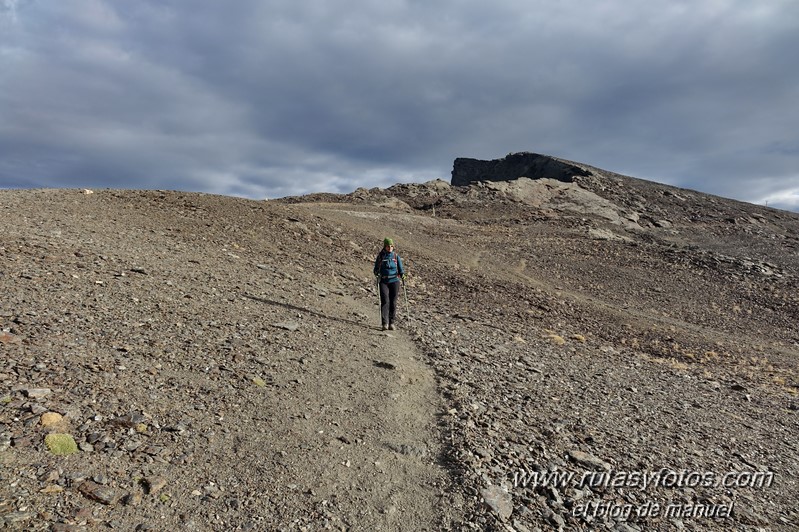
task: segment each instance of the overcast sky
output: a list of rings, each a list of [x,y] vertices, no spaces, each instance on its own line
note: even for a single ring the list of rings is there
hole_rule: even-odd
[[[449,177],[455,157],[497,158],[518,150],[549,154],[622,173],[748,201],[799,211],[799,0],[785,0],[238,0],[227,2],[191,0],[0,0],[0,187],[156,188],[201,191],[260,198],[324,191],[349,192],[357,188]]]

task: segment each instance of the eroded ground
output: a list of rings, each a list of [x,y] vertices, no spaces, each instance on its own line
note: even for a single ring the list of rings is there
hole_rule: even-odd
[[[521,182],[454,189],[440,182],[264,202],[197,194],[151,191],[3,191],[0,198],[5,224],[1,262],[0,459],[0,520],[11,530],[71,530],[109,526],[122,529],[269,530],[431,530],[448,529],[547,530],[795,530],[799,452],[797,448],[797,216],[611,175],[596,175],[575,185]],[[370,265],[383,237],[393,236],[411,274],[398,332],[381,333]],[[44,443],[47,433],[70,434],[78,450],[66,456],[53,455]],[[763,485],[718,486],[715,479],[739,471],[770,483]],[[635,478],[660,472],[662,481],[635,485]],[[708,485],[685,485],[694,472],[704,476]],[[670,472],[683,473],[683,481],[669,486]],[[651,509],[672,507],[668,517]]]

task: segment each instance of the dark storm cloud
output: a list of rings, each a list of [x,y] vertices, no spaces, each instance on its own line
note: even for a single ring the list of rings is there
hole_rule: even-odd
[[[455,156],[495,158],[520,149],[552,154],[620,172],[747,200],[799,209],[799,152],[795,132],[799,123],[799,69],[792,52],[799,48],[799,5],[791,1],[741,2],[730,0],[630,2],[460,1],[240,1],[232,3],[77,0],[56,3],[0,0],[0,185],[150,188],[178,188],[259,197],[353,188],[448,177]]]

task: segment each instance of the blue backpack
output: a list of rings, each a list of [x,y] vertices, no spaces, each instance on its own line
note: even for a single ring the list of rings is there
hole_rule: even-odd
[[[394,278],[398,276],[398,257],[396,252],[389,252],[381,251],[381,254],[379,267],[379,271],[382,278]]]

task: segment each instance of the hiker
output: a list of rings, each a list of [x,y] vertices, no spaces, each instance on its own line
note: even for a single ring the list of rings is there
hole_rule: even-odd
[[[384,248],[379,253],[374,263],[374,274],[378,281],[380,294],[382,330],[396,330],[394,323],[400,286],[400,281],[405,282],[406,276],[401,258],[394,250],[394,244],[392,238],[384,238]]]

